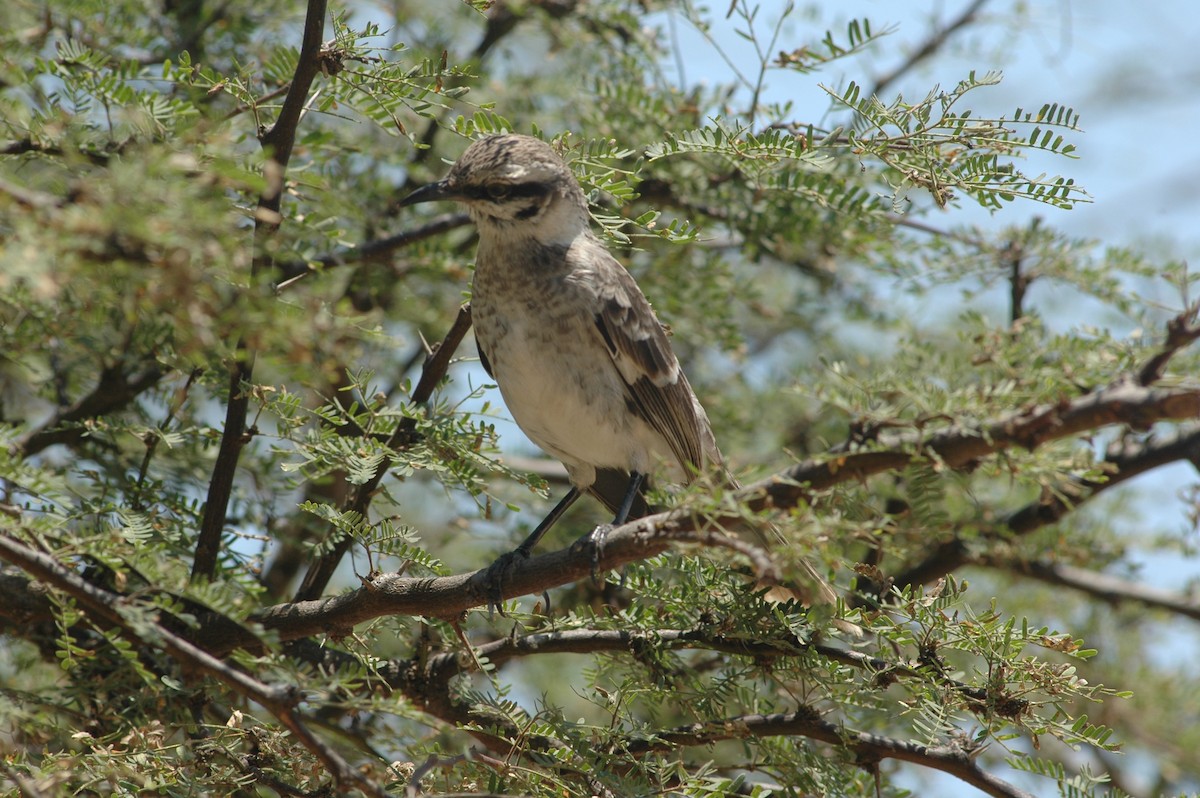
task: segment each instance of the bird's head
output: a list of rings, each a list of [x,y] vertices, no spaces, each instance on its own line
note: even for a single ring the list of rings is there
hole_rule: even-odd
[[[548,144],[533,137],[514,134],[500,134],[475,141],[455,163],[443,180],[422,187],[405,198],[401,206],[440,200],[455,200],[464,204],[476,224],[510,228],[515,225],[532,229],[547,226],[558,229],[569,220],[587,219],[586,200],[570,169]]]

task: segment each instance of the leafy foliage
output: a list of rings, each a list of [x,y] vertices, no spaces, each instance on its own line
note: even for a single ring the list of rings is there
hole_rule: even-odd
[[[887,32],[863,18],[794,46],[797,9],[787,2],[777,21],[739,0],[724,19],[686,3],[550,2],[405,6],[400,20],[373,6],[338,8],[320,37],[300,40],[304,20],[288,3],[17,3],[0,41],[0,621],[0,731],[5,741],[0,784],[28,794],[404,792],[519,794],[892,795],[940,770],[995,796],[1056,789],[1064,795],[1120,794],[1116,751],[1132,751],[1163,794],[1196,788],[1196,673],[1150,656],[1166,623],[1197,618],[1194,600],[1137,584],[1137,550],[1195,560],[1194,536],[1140,524],[1133,538],[1119,524],[1126,479],[1196,455],[1197,323],[1187,268],[1067,236],[1045,221],[1007,228],[1003,208],[1021,199],[1064,210],[1090,198],[1069,176],[1026,175],[1018,165],[1031,152],[1074,158],[1080,114],[1060,101],[996,113],[988,96],[1000,73],[971,74],[918,100],[816,82],[834,64],[853,75],[890,46]],[[582,545],[514,565],[509,584],[534,584],[534,598],[496,598],[467,576],[510,547],[562,481],[553,465],[530,459],[461,337],[473,241],[465,218],[439,207],[398,214],[397,198],[443,170],[471,138],[513,129],[545,137],[563,154],[585,189],[598,230],[652,298],[736,468],[779,477],[745,494],[706,484],[662,498],[681,512],[615,541],[601,562],[625,567],[590,581],[591,555]],[[749,575],[753,552],[716,534],[769,513],[788,541],[763,556],[789,580],[803,558],[834,578],[841,598],[835,607],[772,601]],[[670,24],[694,24],[730,70],[727,85],[695,85],[666,79]],[[763,98],[770,79],[799,75],[831,102],[820,124]],[[939,229],[927,214],[968,200],[998,213],[985,229]],[[545,550],[587,530],[599,517],[588,507],[570,513]],[[745,63],[720,50],[719,25],[735,31],[756,55]],[[1063,294],[1098,308],[1087,324],[1063,310]],[[211,543],[212,572],[195,567]]]

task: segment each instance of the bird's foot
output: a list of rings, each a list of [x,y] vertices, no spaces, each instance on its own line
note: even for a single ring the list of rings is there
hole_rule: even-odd
[[[488,567],[483,576],[489,617],[496,613],[505,618],[503,607],[503,592],[504,584],[521,562],[530,560],[530,551],[522,546],[501,555]]]
[[[603,556],[604,547],[608,536],[615,527],[611,524],[602,524],[595,527],[588,536],[587,540],[590,545],[591,557],[591,577],[594,583],[600,584],[601,580],[598,571],[600,562]]]

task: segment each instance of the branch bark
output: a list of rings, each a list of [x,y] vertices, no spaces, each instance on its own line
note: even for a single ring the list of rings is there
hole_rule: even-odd
[[[851,751],[859,765],[873,772],[878,762],[887,759],[906,761],[949,774],[995,798],[1034,798],[1031,794],[977,767],[973,758],[980,752],[958,745],[930,746],[853,730],[821,718],[817,710],[804,706],[796,712],[766,715],[747,715],[695,724],[656,732],[648,739],[633,740],[627,750],[633,754],[655,751],[669,751],[677,747],[707,745],[724,740],[779,736],[799,736],[816,740]]]
[[[322,41],[328,0],[309,0],[301,48],[296,71],[276,123],[259,140],[268,157],[265,172],[267,186],[258,202],[254,239],[255,254],[252,266],[252,278],[270,265],[271,257],[264,244],[279,228],[285,172],[293,151],[297,132],[311,86],[326,61]],[[191,580],[210,580],[214,575],[240,454],[250,437],[245,425],[250,397],[244,387],[252,378],[255,354],[242,338],[238,347],[242,354],[231,368],[226,415],[221,440],[211,476],[193,562]]]

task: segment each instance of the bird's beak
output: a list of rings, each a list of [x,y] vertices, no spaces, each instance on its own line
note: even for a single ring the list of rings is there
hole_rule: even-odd
[[[460,199],[461,195],[452,187],[448,180],[444,179],[424,186],[411,193],[399,203],[401,207],[421,203],[444,200],[453,200]]]

